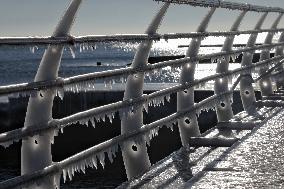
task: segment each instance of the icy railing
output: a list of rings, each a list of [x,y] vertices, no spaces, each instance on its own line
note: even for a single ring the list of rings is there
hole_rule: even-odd
[[[238,78],[233,84],[230,90],[212,96],[185,109],[149,124],[143,126],[135,131],[127,132],[95,146],[59,162],[55,162],[51,165],[37,171],[20,176],[0,183],[0,188],[14,188],[31,187],[35,184],[39,185],[46,182],[46,178],[54,180],[54,187],[59,188],[61,174],[63,174],[64,181],[68,178],[71,180],[75,173],[80,171],[84,172],[87,167],[96,168],[99,162],[104,168],[106,156],[112,162],[119,148],[124,151],[127,144],[132,143],[138,145],[145,143],[150,145],[149,141],[158,134],[159,129],[165,126],[171,129],[177,125],[178,120],[185,119],[185,122],[189,122],[197,116],[203,111],[213,110],[227,99],[231,99],[229,104],[233,103],[232,96],[234,90],[243,77],[249,77],[251,82],[255,82],[272,77],[283,79],[283,70],[278,70],[282,65],[284,61],[283,48],[284,44],[283,40],[273,44],[266,40],[267,43],[257,46],[252,45],[248,43],[247,47],[234,50],[228,50],[217,53],[193,56],[139,67],[133,67],[81,75],[63,79],[59,78],[54,80],[20,84],[0,87],[0,95],[8,95],[12,93],[19,93],[15,96],[36,95],[54,88],[62,99],[65,91],[79,92],[84,91],[86,87],[96,87],[95,79],[103,79],[107,85],[112,84],[114,80],[120,79],[122,83],[130,76],[142,73],[155,74],[159,74],[161,69],[170,65],[173,69],[194,63],[204,59],[211,59],[214,63],[216,58],[218,64],[227,60],[231,56],[233,60],[237,55],[242,54],[248,56],[252,56],[255,50],[262,50],[262,59],[258,63],[245,65],[237,69],[219,73],[189,82],[180,83],[173,87],[154,92],[150,94],[117,102],[74,114],[61,119],[55,119],[48,122],[36,125],[29,125],[24,128],[11,131],[0,134],[0,145],[7,147],[11,144],[21,139],[25,140],[35,136],[40,136],[51,131],[52,139],[60,129],[63,133],[63,128],[78,122],[82,125],[88,125],[90,122],[94,128],[96,122],[101,121],[105,122],[107,118],[111,123],[115,113],[119,112],[120,118],[124,118],[136,113],[138,107],[143,107],[148,114],[148,106],[159,106],[164,105],[165,100],[169,102],[171,94],[182,92],[186,93],[194,87],[205,85],[207,81],[215,80],[215,82],[229,81],[232,82],[232,78]],[[235,35],[245,34],[256,35],[262,32],[268,32],[268,40],[276,32],[283,32],[284,30],[273,27],[270,29],[259,29],[243,31],[217,32],[178,33],[174,34],[149,34],[127,35],[73,37],[72,36],[62,37],[30,38],[0,38],[0,45],[60,45],[65,44],[74,45],[78,44],[87,48],[97,42],[124,41],[129,41],[148,42],[154,40],[184,38],[190,38],[201,39],[211,36],[226,36],[230,41]],[[160,0],[167,3],[190,4],[188,5],[221,8],[226,8],[235,10],[265,12],[276,12],[283,13],[283,9],[279,8],[257,6],[253,5],[214,0],[201,0],[197,1],[187,0]],[[274,48],[283,52],[272,58],[263,58],[266,52]],[[260,76],[253,81],[250,73],[254,70],[265,70]],[[158,21],[154,19],[156,25]]]
[[[105,158],[108,157],[111,163],[115,157],[119,146],[123,151],[124,143],[131,141],[133,144],[137,144],[142,143],[141,138],[140,140],[141,134],[145,139],[147,144],[150,145],[150,141],[156,136],[158,136],[158,132],[160,128],[164,127],[164,126],[173,130],[173,128],[176,124],[178,119],[186,117],[190,119],[197,111],[199,115],[203,111],[207,111],[214,108],[216,104],[220,103],[225,96],[232,96],[233,90],[228,92],[220,95],[215,95],[208,98],[196,104],[190,109],[175,113],[164,118],[147,125],[142,126],[139,130],[120,135],[102,143],[88,149],[66,159],[60,162],[57,162],[52,165],[34,173],[33,174],[16,177],[7,181],[2,182],[1,185],[4,188],[11,188],[20,185],[24,187],[27,185],[34,184],[36,180],[44,178],[48,176],[53,176],[57,184],[62,171],[63,174],[64,182],[66,181],[68,175],[69,180],[71,180],[75,172],[81,172],[85,173],[85,169],[89,167],[92,168],[97,168],[99,162],[103,168],[105,165]]]
[[[222,78],[228,78],[229,82],[234,78],[238,78],[238,75],[245,73],[249,73],[254,70],[258,70],[264,66],[273,66],[264,74],[255,79],[254,82],[258,81],[263,77],[265,77],[273,72],[273,70],[284,63],[284,55],[259,62],[252,65],[231,70],[225,73],[220,73],[208,76],[190,83],[179,84],[179,85],[155,92],[147,95],[145,94],[140,98],[129,100],[121,101],[114,103],[102,106],[78,113],[69,116],[61,119],[55,119],[51,121],[48,125],[44,124],[40,125],[35,125],[31,127],[23,129],[18,129],[0,134],[0,145],[7,147],[15,142],[16,142],[27,137],[41,134],[47,131],[56,129],[61,131],[63,134],[63,127],[69,126],[78,122],[83,125],[87,125],[87,127],[89,122],[95,129],[95,122],[106,121],[106,117],[111,123],[116,112],[118,112],[120,116],[125,116],[133,110],[135,110],[137,106],[143,105],[145,112],[148,113],[148,106],[159,106],[164,105],[165,101],[170,102],[170,95],[182,91],[187,90],[194,87],[201,87],[206,85],[206,82]]]
[[[5,46],[24,45],[29,46],[36,45],[34,46],[47,45],[58,45],[62,44],[67,45],[81,45],[82,50],[84,45],[88,49],[92,49],[93,43],[104,42],[102,43],[109,42],[140,42],[149,40],[153,40],[157,41],[162,40],[189,38],[221,37],[234,36],[246,34],[256,34],[270,32],[283,32],[284,30],[283,28],[277,28],[275,29],[264,29],[256,30],[234,31],[225,31],[203,32],[180,33],[158,34],[126,34],[104,35],[75,36],[59,37],[10,37],[0,38],[0,46]]]
[[[224,58],[226,56],[230,56],[234,60],[241,54],[247,52],[253,52],[256,50],[262,50],[271,49],[283,46],[284,42],[280,42],[282,43],[266,44],[253,47],[247,47],[225,52],[221,52],[203,55],[198,56],[193,58],[192,57],[188,57],[175,60],[166,61],[153,64],[149,64],[142,68],[136,69],[131,67],[118,69],[92,73],[75,76],[68,78],[59,78],[56,80],[36,82],[17,84],[16,85],[0,86],[0,96],[12,93],[18,93],[17,95],[13,95],[13,97],[18,96],[26,96],[30,95],[34,91],[38,91],[56,87],[58,90],[58,95],[61,96],[64,94],[64,91],[68,91],[77,92],[84,91],[84,88],[87,86],[95,88],[95,79],[105,79],[105,86],[108,86],[115,82],[113,80],[117,79],[123,83],[126,80],[127,76],[142,72],[147,73],[155,72],[159,74],[162,68],[169,66],[174,68],[176,67],[180,67],[188,63],[201,61],[202,60],[211,59],[211,62],[216,62],[216,60]]]
[[[251,11],[260,12],[274,12],[283,13],[284,11],[284,9],[277,7],[269,7],[254,5],[246,3],[239,3],[227,1],[219,0],[153,0],[156,1],[167,2],[177,4],[186,4],[194,6],[208,7],[223,8],[233,10]]]

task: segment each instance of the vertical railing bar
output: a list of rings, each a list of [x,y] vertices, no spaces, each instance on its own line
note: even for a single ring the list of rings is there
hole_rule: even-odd
[[[138,140],[142,141],[138,144],[130,141],[123,144],[122,154],[127,175],[127,178],[130,179],[145,172],[151,165],[147,152],[146,144],[142,136]],[[143,125],[143,106],[139,105],[129,112],[124,112],[122,117],[121,124],[121,134],[137,130]],[[144,72],[143,72],[132,75],[129,75],[127,79],[126,87],[124,95],[124,100],[129,100],[143,96]],[[145,67],[147,63],[149,55],[153,42],[153,40],[149,40],[141,43],[138,48],[133,61],[131,65],[132,68],[137,69]],[[154,18],[145,32],[147,34],[155,34],[157,31],[170,4],[171,3],[165,3]]]
[[[21,175],[31,173],[44,168],[52,164],[51,143],[52,145],[56,130],[54,130],[40,136],[34,136],[27,139],[22,140],[21,157]],[[52,111],[53,101],[55,94],[54,88],[49,90],[36,92],[36,93],[30,96],[28,104],[24,127],[28,128],[31,125],[36,125],[42,123],[48,124],[49,121],[52,120]],[[50,45],[45,52],[43,56],[36,75],[34,81],[36,82],[40,81],[53,80],[57,79],[59,66],[60,64],[64,46],[62,45],[54,46],[56,45]],[[70,4],[56,28],[53,34],[56,37],[67,36],[75,19],[75,16],[81,4],[82,0],[73,0]],[[59,188],[58,183],[54,183],[56,179],[52,178],[46,178],[41,184],[40,182],[40,187],[44,189]]]
[[[217,105],[216,106],[216,110],[218,122],[228,121],[233,118],[233,113],[231,103],[231,99],[229,98],[225,98],[224,100]],[[221,93],[229,91],[228,84],[228,78],[221,78],[223,79],[219,79],[215,80],[214,89],[215,94],[221,94]],[[230,56],[226,56],[218,60],[217,64],[216,73],[223,73],[228,71],[229,66]],[[222,50],[223,51],[231,51],[235,37],[236,36],[228,36],[230,37],[226,37]],[[240,25],[240,24],[247,12],[248,11],[242,11],[233,24],[230,31],[237,31]],[[232,132],[228,130],[219,130],[220,134],[224,136],[231,136]]]
[[[261,79],[258,83],[262,96],[268,96],[273,94],[272,82],[270,77],[268,77]],[[264,49],[266,50],[262,50],[260,57],[260,61],[265,60],[270,58],[270,50],[268,49]],[[265,39],[264,44],[272,44],[272,40],[274,35],[274,32],[268,32],[268,33]],[[274,22],[271,27],[271,29],[276,29],[283,15],[281,12]],[[263,75],[266,71],[268,68],[268,66],[264,67],[259,69],[259,75]]]
[[[178,122],[179,130],[181,139],[183,146],[187,146],[188,145],[188,141],[190,137],[199,136],[200,132],[196,116],[192,116],[190,119],[186,117],[183,119],[179,119]],[[190,88],[190,89],[180,92],[177,93],[177,110],[178,112],[190,107],[194,106],[194,88]],[[194,82],[194,78],[195,70],[197,62],[191,62],[193,63],[188,63],[183,66],[182,65],[182,69],[180,77],[180,83],[183,84],[187,82],[190,83]],[[192,39],[188,48],[185,56],[187,57],[191,57],[193,58],[197,56],[200,48],[201,42],[204,38],[195,38],[197,39]],[[209,12],[207,14],[201,22],[198,28],[197,27],[197,32],[205,32],[212,17],[212,16],[217,8],[210,8]]]
[[[256,108],[256,99],[253,86],[252,85],[252,77],[251,72],[244,72],[240,82],[240,94],[244,110],[250,115],[253,115],[258,116],[258,114]],[[253,56],[254,52],[245,52],[247,53],[243,53],[243,55],[241,65],[243,67],[252,65]],[[248,40],[246,47],[251,47],[255,46],[258,34],[251,34]],[[262,26],[268,14],[269,13],[263,13],[263,14],[258,21],[255,27],[255,30],[259,30]]]
[[[277,47],[275,51],[275,56],[282,56],[284,53],[283,54],[284,47],[282,46],[278,47]],[[283,82],[284,80],[282,79],[280,80],[276,80],[276,85],[277,89],[279,89],[283,86]],[[278,42],[284,42],[284,32],[281,32],[281,34],[278,40]],[[282,65],[275,70],[277,72],[279,72],[283,70],[283,65]]]

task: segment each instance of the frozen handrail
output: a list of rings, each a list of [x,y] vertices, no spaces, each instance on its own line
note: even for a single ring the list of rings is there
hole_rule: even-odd
[[[283,64],[283,61],[281,61],[269,69],[263,74],[259,76],[259,77],[254,80],[254,82],[257,82],[265,77],[266,77],[270,76],[273,71],[278,68]]]
[[[121,101],[99,107],[95,108],[85,111],[74,114],[61,119],[54,120],[48,124],[36,125],[31,128],[27,129],[22,128],[0,134],[0,144],[7,143],[11,144],[13,142],[21,139],[27,137],[39,134],[48,130],[55,129],[60,129],[66,126],[76,122],[82,120],[101,115],[111,114],[119,111],[123,109],[129,109],[134,106],[143,104],[144,103],[150,103],[155,99],[159,98],[163,98],[168,95],[194,87],[200,85],[202,85],[207,82],[213,80],[220,78],[228,77],[252,70],[253,69],[260,67],[264,65],[273,64],[273,62],[277,62],[277,66],[284,63],[284,54],[283,56],[279,56],[266,60],[257,63],[249,66],[239,68],[229,71],[225,73],[219,73],[205,77],[201,79],[197,80],[192,83],[179,84],[175,86],[149,94],[150,95],[143,95],[142,98],[132,99],[130,102],[129,100]],[[234,89],[234,87],[231,88]]]
[[[63,171],[63,176],[66,180],[66,174],[68,174],[69,178],[72,178],[72,171],[66,171],[76,164],[82,163],[84,165],[78,169],[84,169],[89,166],[95,166],[92,161],[86,161],[93,157],[97,158],[96,157],[98,154],[107,152],[111,147],[119,145],[123,148],[123,143],[129,140],[134,140],[135,142],[135,137],[143,135],[147,135],[148,139],[151,140],[151,137],[154,137],[156,132],[162,127],[170,124],[174,124],[177,120],[177,119],[185,117],[191,114],[195,114],[196,111],[201,111],[202,107],[208,104],[212,104],[213,108],[213,104],[218,103],[218,100],[225,96],[231,95],[234,92],[230,91],[219,95],[214,95],[196,104],[192,108],[179,112],[172,114],[167,117],[161,119],[152,123],[145,125],[139,129],[135,131],[118,136],[97,145],[79,153],[68,158],[62,161],[55,163],[52,165],[34,173],[16,177],[6,181],[0,182],[0,189],[6,189],[14,187],[24,186],[28,183],[29,184],[33,183],[35,180],[43,178],[47,176],[53,176],[62,171]]]
[[[140,72],[150,72],[157,69],[161,69],[168,66],[178,67],[190,62],[196,62],[201,60],[210,59],[216,59],[224,56],[228,56],[238,54],[245,52],[254,52],[255,50],[268,49],[273,48],[284,45],[284,42],[278,43],[261,45],[253,47],[247,47],[227,52],[221,52],[203,55],[199,55],[198,57],[194,58],[186,57],[188,58],[183,58],[175,60],[166,61],[148,65],[144,68],[136,69],[130,68],[126,68],[111,70],[100,72],[96,72],[88,74],[85,74],[67,78],[64,79],[60,78],[56,80],[49,81],[35,82],[19,84],[14,85],[2,86],[0,88],[0,95],[3,95],[13,93],[29,91],[38,90],[42,90],[54,87],[62,87],[66,85],[74,84],[91,80],[104,78],[111,77],[123,76]]]
[[[274,12],[283,13],[284,11],[284,9],[277,7],[271,7],[261,6],[244,3],[240,3],[227,1],[219,0],[153,0],[155,1],[168,2],[176,4],[185,4],[193,6],[208,7],[224,8],[234,10],[254,11],[255,12]]]
[[[209,36],[215,37],[230,36],[246,34],[253,34],[269,32],[280,32],[284,31],[284,28],[278,28],[274,29],[249,30],[239,31],[224,31],[202,32],[180,33],[156,34],[126,34],[104,35],[96,35],[78,36],[56,37],[4,37],[0,38],[0,46],[12,45],[48,45],[52,44],[55,45],[64,44],[68,45],[83,44],[90,44],[100,42],[136,42],[150,40],[155,40],[157,41],[163,39],[167,40],[169,39],[188,38],[211,37]]]

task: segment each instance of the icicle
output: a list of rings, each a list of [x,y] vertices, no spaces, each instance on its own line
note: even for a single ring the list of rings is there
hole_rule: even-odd
[[[104,84],[105,88],[112,89],[112,85],[111,80],[104,80]]]
[[[236,62],[236,58],[233,54],[231,57],[231,58],[233,62]]]
[[[162,104],[164,107],[165,103],[165,97],[161,97],[160,104]]]
[[[8,142],[0,143],[0,146],[4,146],[2,147],[7,148],[13,144],[13,141],[6,141]]]
[[[73,46],[69,46],[69,48],[72,58],[75,59],[76,57],[75,52],[73,48]]]
[[[120,77],[120,82],[123,83],[125,83],[125,77],[123,76]]]
[[[172,131],[174,131],[173,127],[175,126],[171,123],[168,124],[166,124],[166,127]]]
[[[72,181],[72,170],[71,169],[73,168],[67,168],[67,173],[70,181]]]
[[[30,47],[30,51],[33,55],[35,52],[35,47]]]
[[[95,128],[95,123],[94,118],[90,118],[90,120],[89,120],[91,124],[92,127]]]
[[[66,178],[67,174],[65,169],[63,169],[63,178],[64,184],[66,182]]]
[[[95,117],[94,115],[94,119],[97,121],[95,122],[100,122],[100,116],[96,115]]]
[[[105,164],[105,156],[104,152],[102,152],[98,154],[98,157],[99,161],[103,168],[104,168]]]
[[[167,96],[165,97],[167,102],[170,102],[171,96],[170,98],[170,94],[167,94],[169,95],[165,95]]]
[[[159,136],[158,135],[159,128],[155,128],[151,130],[150,131],[150,135],[149,136],[151,141],[155,136]]]
[[[62,88],[57,88],[57,95],[62,101],[64,97],[64,89]]]
[[[105,121],[105,115],[103,115],[102,117],[101,115],[101,119],[104,123]]]
[[[88,119],[83,119],[78,121],[79,123],[79,124],[88,126]]]
[[[60,187],[60,182],[61,174],[59,173],[54,175],[53,176],[54,184],[54,188],[58,188],[59,189]]]
[[[113,156],[112,149],[111,148],[107,150],[108,160],[109,158],[110,163],[113,163],[113,158],[112,154]]]
[[[86,163],[82,162],[80,164],[80,169],[85,175],[85,164]]]
[[[111,124],[113,120],[113,116],[111,114],[107,114],[108,120],[109,118],[109,120]]]
[[[147,103],[143,103],[143,108],[147,114],[148,112],[148,103],[146,102]]]
[[[96,156],[95,156],[91,158],[91,160],[93,167],[95,167],[97,170],[97,160]]]

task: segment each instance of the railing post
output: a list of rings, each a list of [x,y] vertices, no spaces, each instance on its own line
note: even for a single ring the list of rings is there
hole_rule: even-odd
[[[188,145],[188,141],[190,137],[199,136],[200,132],[198,124],[197,118],[195,115],[190,118],[185,117],[187,118],[179,119],[178,122],[179,130],[181,139],[183,146],[187,146]],[[177,111],[181,111],[189,108],[193,106],[194,104],[194,88],[190,88],[190,89],[180,92],[177,93]],[[195,63],[189,63],[185,64],[182,68],[180,79],[180,84],[185,84],[186,82],[190,83],[194,82],[194,78],[195,70],[197,62],[193,62]],[[186,53],[186,57],[195,57],[197,56],[199,51],[202,38],[195,38],[197,39],[192,39]],[[202,21],[199,26],[197,30],[197,32],[205,32],[210,20],[216,9],[217,8],[211,8],[206,16]]]
[[[273,91],[271,79],[270,77],[265,77],[259,80],[259,85],[261,92],[262,96],[268,96],[274,93],[273,92]],[[270,58],[270,50],[268,49],[264,49],[266,50],[262,50],[260,57],[260,61],[266,60]],[[274,32],[269,32],[266,37],[264,44],[272,44],[272,40],[274,35]],[[281,12],[274,22],[271,27],[271,29],[276,29],[283,15]],[[260,75],[264,74],[267,71],[268,67],[269,66],[265,66],[260,69],[259,74]]]
[[[252,77],[251,72],[248,72],[241,74],[240,87],[240,94],[243,106],[245,111],[250,115],[257,115],[256,106],[255,107],[256,97],[255,99],[254,89],[252,85]],[[245,52],[247,53],[243,53],[243,55],[241,65],[243,67],[252,65],[253,56],[254,52]],[[255,45],[258,34],[251,34],[248,40],[246,47],[252,47]],[[264,21],[268,14],[269,13],[264,13],[260,18],[255,27],[255,30],[259,30],[263,24]]]
[[[39,136],[34,136],[27,139],[22,140],[21,155],[21,173],[22,175],[30,173],[44,168],[52,164],[51,146],[54,136],[54,132],[50,132]],[[32,95],[29,99],[25,121],[24,128],[28,128],[34,125],[41,124],[47,124],[52,118],[52,111],[53,101],[55,94],[55,90],[45,90]],[[58,71],[61,60],[63,49],[64,47],[61,45],[55,46],[53,45],[48,47],[44,54],[34,80],[35,82],[39,81],[52,80],[56,79],[58,76]],[[60,37],[68,35],[75,18],[78,9],[81,3],[81,0],[73,0],[59,23],[53,35],[56,37]],[[52,178],[47,178],[40,184],[39,188],[44,189],[49,189],[58,187],[60,186],[55,186],[54,179]]]
[[[219,122],[225,121],[229,121],[233,116],[233,113],[231,105],[230,98],[225,98],[222,102],[217,105],[216,104],[216,109],[217,117]],[[228,86],[228,78],[225,77],[220,79],[215,80],[214,91],[216,95],[229,91]],[[224,73],[228,71],[229,66],[230,56],[226,56],[217,61],[217,66],[216,73]],[[232,49],[233,44],[235,36],[230,36],[226,38],[223,46],[222,51],[231,51]],[[231,31],[237,31],[240,25],[240,24],[244,17],[247,12],[248,11],[242,11],[234,23],[231,28]],[[220,134],[221,134],[225,136],[230,136],[232,131],[228,131],[220,130]]]
[[[128,179],[130,179],[145,172],[149,168],[151,164],[148,156],[147,151],[145,140],[142,140],[142,135],[141,137],[142,143],[136,144],[133,142],[128,142],[123,144],[122,153],[125,167]],[[133,75],[129,75],[127,79],[126,88],[124,95],[124,100],[129,100],[141,97],[143,94],[144,77],[144,73],[138,73]],[[127,115],[122,116],[121,125],[121,133],[123,134],[129,132],[134,131],[140,128],[143,124],[143,106],[139,105],[134,111]],[[149,40],[141,43],[138,48],[131,66],[133,69],[144,68],[147,64],[149,54],[152,46],[153,40]],[[168,8],[171,3],[165,3],[152,21],[145,33],[148,34],[155,34],[159,27]]]
[[[278,46],[280,47],[277,47],[275,52],[275,56],[283,56],[284,54],[283,52],[284,48],[283,46]],[[276,80],[276,85],[278,90],[281,87],[283,87],[283,79],[281,78],[280,80]],[[279,43],[284,42],[284,32],[282,32],[280,36],[278,41]],[[277,67],[275,71],[283,71],[283,65],[279,66],[278,69]]]

